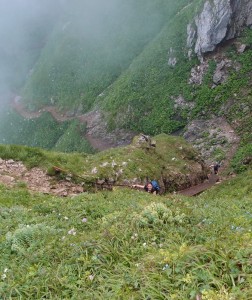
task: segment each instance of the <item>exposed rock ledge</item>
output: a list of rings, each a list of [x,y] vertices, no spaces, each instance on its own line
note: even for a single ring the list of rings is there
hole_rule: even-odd
[[[191,49],[195,45],[194,52],[201,58],[203,54],[214,50],[217,45],[223,41],[238,37],[244,27],[252,26],[252,0],[214,0],[212,1],[206,1],[202,11],[195,19],[193,23],[188,25],[187,30],[187,47]]]

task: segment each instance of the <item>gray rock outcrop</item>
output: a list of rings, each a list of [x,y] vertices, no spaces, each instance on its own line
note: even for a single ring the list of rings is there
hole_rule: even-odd
[[[215,0],[212,2],[207,1],[204,6],[203,10],[200,15],[196,17],[195,21],[197,29],[197,40],[195,46],[195,52],[199,55],[214,50],[215,46],[219,44],[225,37],[227,33],[227,28],[231,18],[232,14],[231,6],[230,5],[229,0]]]
[[[195,18],[194,23],[187,26],[187,48],[192,49],[194,40],[196,40],[194,50],[198,57],[202,57],[203,54],[214,50],[217,45],[224,41],[237,37],[245,26],[252,26],[252,0],[214,0],[212,1],[206,1],[200,14]]]
[[[213,76],[213,83],[217,85],[226,81],[228,77],[228,67],[229,69],[232,65],[232,61],[227,59],[223,60],[219,63],[217,64],[216,69]]]
[[[173,48],[170,48],[169,52],[168,53],[168,65],[172,67],[174,67],[177,63],[177,59],[175,55],[175,50],[174,52]]]

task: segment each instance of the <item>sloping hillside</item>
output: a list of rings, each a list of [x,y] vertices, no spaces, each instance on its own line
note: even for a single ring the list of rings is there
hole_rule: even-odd
[[[134,58],[140,54],[145,46],[152,40],[166,22],[188,1],[182,0],[174,2],[161,0],[155,1],[116,1],[110,0],[105,3],[99,0],[94,2],[86,1],[76,1],[68,6],[68,10],[54,30],[33,71],[32,76],[28,79],[24,91],[25,102],[31,107],[40,107],[45,104],[54,104],[61,108],[71,107],[77,110],[86,111],[92,107],[95,99],[127,69]]]
[[[241,141],[241,146],[233,164],[236,169],[244,169],[251,156],[251,72],[252,41],[250,0],[246,0],[243,5],[238,1],[154,1],[124,2],[112,1],[105,6],[98,0],[94,3],[76,1],[68,6],[49,38],[22,91],[22,102],[26,105],[28,110],[36,111],[48,104],[56,107],[61,113],[90,120],[84,131],[73,130],[64,128],[62,135],[55,134],[51,149],[89,151],[91,149],[86,140],[82,143],[83,135],[91,139],[99,139],[109,146],[131,143],[132,132],[154,135],[160,133],[174,133],[182,135],[196,145],[207,160],[223,159],[233,146]],[[0,132],[2,142],[8,142],[12,134],[8,130]],[[44,131],[42,118],[35,121],[40,124],[41,138]],[[30,138],[24,138],[30,146],[30,141],[36,134],[31,129]],[[12,124],[14,116],[10,114],[4,123]],[[234,138],[229,139],[230,134],[222,128],[230,128],[229,132],[234,131]],[[72,139],[71,132],[74,132],[75,147],[71,148]],[[19,139],[12,139],[13,143],[20,143]],[[203,124],[198,129],[196,124]]]
[[[210,300],[246,300],[252,298],[251,279],[251,254],[252,250],[251,233],[252,218],[251,195],[251,171],[244,175],[217,187],[197,198],[189,198],[173,195],[162,197],[149,195],[142,192],[119,188],[113,192],[105,192],[93,194],[85,193],[77,197],[61,198],[38,194],[30,194],[23,185],[10,190],[0,185],[0,247],[1,251],[0,270],[0,294],[3,299],[24,298],[28,300],[41,299],[137,299]]]

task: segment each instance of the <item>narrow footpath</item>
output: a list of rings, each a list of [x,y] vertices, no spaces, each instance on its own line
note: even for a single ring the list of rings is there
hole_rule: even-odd
[[[92,114],[90,117],[90,113],[85,114],[76,116],[69,116],[65,113],[59,112],[55,106],[46,106],[37,111],[34,112],[26,110],[26,109],[21,100],[21,96],[15,96],[11,103],[11,107],[20,115],[24,118],[27,119],[31,119],[38,118],[45,112],[49,112],[56,121],[59,122],[70,121],[68,120],[78,119],[80,123],[84,124],[85,122],[87,125],[87,129],[92,128],[91,119],[92,121]],[[84,137],[86,138],[86,139],[95,150],[102,151],[110,148],[114,146],[113,144],[99,138],[93,136],[87,131],[87,132]]]
[[[219,176],[213,173],[209,176],[209,180],[203,183],[195,186],[193,186],[189,188],[184,190],[178,191],[178,194],[181,194],[187,196],[195,196],[210,188],[216,184],[219,180]]]

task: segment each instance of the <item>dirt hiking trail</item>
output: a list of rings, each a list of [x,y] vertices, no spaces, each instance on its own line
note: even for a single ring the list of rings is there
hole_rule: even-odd
[[[89,113],[81,115],[75,116],[70,116],[65,113],[59,112],[55,106],[46,106],[35,112],[27,110],[21,101],[21,98],[17,95],[12,102],[11,106],[16,112],[24,118],[27,119],[31,119],[38,118],[45,112],[49,112],[52,116],[57,122],[62,122],[71,120],[76,119],[82,124],[87,124],[87,129],[92,127],[92,117]],[[87,131],[87,132],[84,137],[87,139],[90,144],[95,150],[102,151],[110,148],[114,145],[101,139],[93,136]]]

